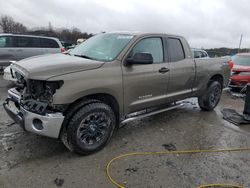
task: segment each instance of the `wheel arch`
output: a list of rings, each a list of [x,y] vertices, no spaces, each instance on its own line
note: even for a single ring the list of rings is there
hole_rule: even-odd
[[[100,101],[110,106],[113,110],[115,114],[116,118],[116,122],[117,126],[119,125],[120,117],[120,108],[119,104],[117,100],[113,95],[106,93],[93,93],[95,94],[90,94],[77,99],[69,105],[68,106],[64,112],[65,117],[66,117],[64,122],[63,127],[67,127],[68,122],[71,117],[82,107],[90,103],[96,102]]]
[[[224,80],[222,75],[220,74],[216,74],[212,76],[209,80],[208,85],[213,81],[218,81],[221,85],[223,89],[223,86]]]
[[[117,123],[119,122],[120,118],[120,107],[118,102],[114,96],[110,94],[104,93],[98,93],[96,94],[92,94],[84,97],[88,99],[93,99],[101,101],[110,106],[113,110],[115,114]]]

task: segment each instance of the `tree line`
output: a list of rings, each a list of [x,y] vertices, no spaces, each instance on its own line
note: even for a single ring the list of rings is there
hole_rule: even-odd
[[[249,49],[245,48],[241,49],[237,48],[228,48],[222,47],[224,48],[219,48],[203,49],[208,53],[210,57],[215,57],[228,56],[232,56],[238,53],[248,53],[249,51]]]
[[[23,34],[27,34],[43,36],[55,37],[58,38],[63,41],[72,43],[76,43],[77,39],[81,38],[85,39],[89,38],[94,35],[92,33],[82,32],[77,28],[76,27],[71,29],[65,28],[60,29],[58,28],[53,28],[53,27],[49,21],[49,23],[48,27],[43,27],[35,28],[31,29],[19,22],[15,21],[12,17],[7,15],[3,15],[0,19],[0,32],[4,33]]]

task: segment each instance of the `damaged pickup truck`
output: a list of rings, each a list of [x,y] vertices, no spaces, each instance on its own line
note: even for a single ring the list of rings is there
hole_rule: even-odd
[[[9,90],[4,107],[11,118],[15,120],[24,130],[53,138],[60,138],[67,148],[79,154],[90,154],[103,148],[111,138],[114,130],[123,124],[133,120],[169,110],[181,106],[178,101],[192,97],[197,97],[200,108],[207,111],[213,110],[219,102],[223,87],[227,86],[230,75],[230,58],[193,59],[190,47],[183,37],[165,34],[117,32],[96,35],[66,54],[60,54],[46,55],[28,58],[12,64],[11,69],[12,76],[17,80],[16,87]]]

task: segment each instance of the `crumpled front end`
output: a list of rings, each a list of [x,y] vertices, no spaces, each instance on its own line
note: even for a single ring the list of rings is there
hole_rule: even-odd
[[[38,80],[26,79],[24,74],[14,69],[12,71],[12,76],[16,78],[16,87],[9,90],[8,93],[8,97],[4,103],[4,107],[6,111],[13,120],[26,130],[31,132],[50,137],[57,138],[59,137],[60,130],[64,119],[63,111],[67,107],[58,105],[53,105],[53,95],[57,92],[55,91],[63,85],[63,81],[46,81]]]

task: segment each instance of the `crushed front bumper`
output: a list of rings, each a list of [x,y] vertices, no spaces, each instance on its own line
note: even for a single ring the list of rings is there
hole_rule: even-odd
[[[44,115],[37,114],[32,112],[28,111],[18,104],[20,104],[20,94],[14,89],[10,89],[8,92],[8,97],[3,105],[5,110],[11,118],[25,130],[31,132],[41,135],[42,135],[54,138],[58,138],[64,118],[63,114],[58,112],[54,113],[47,113]]]

